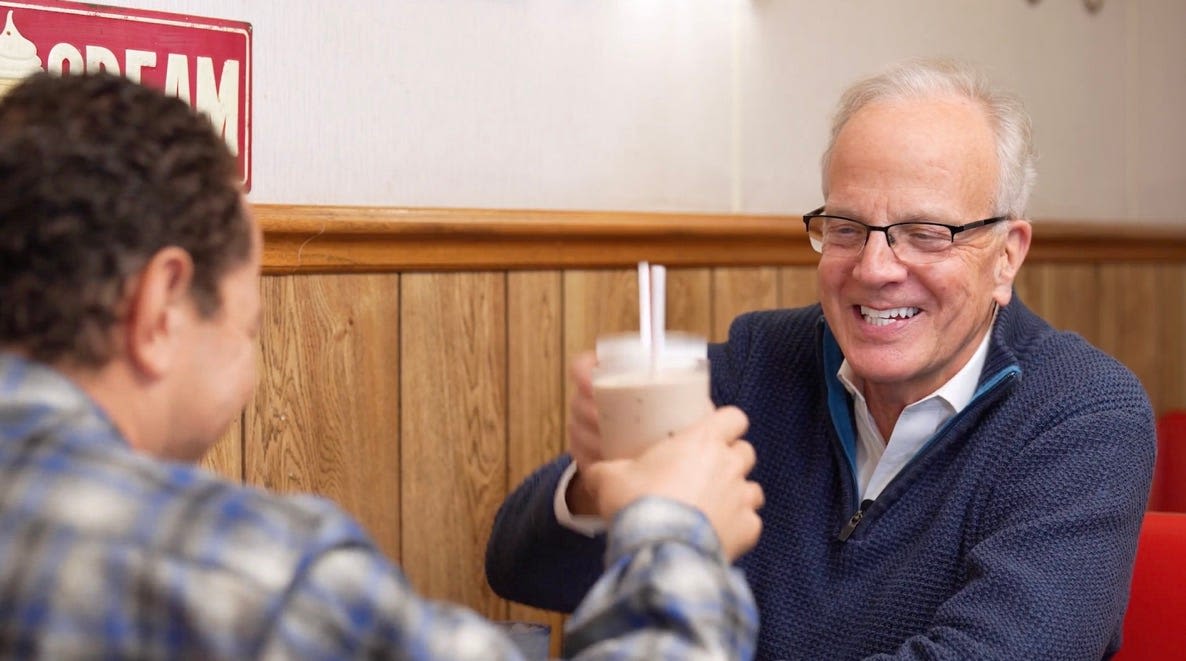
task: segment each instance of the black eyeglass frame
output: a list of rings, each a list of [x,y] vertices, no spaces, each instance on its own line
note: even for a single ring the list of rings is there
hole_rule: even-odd
[[[825,205],[803,215],[803,220],[810,239],[810,221],[815,218],[833,218],[857,224],[866,229],[865,241],[861,249],[866,245],[872,232],[879,231],[885,234],[887,243],[892,249],[893,243],[890,239],[889,229],[902,225],[926,225],[945,228],[951,233],[951,242],[954,243],[955,237],[958,233],[1006,220],[1010,220],[1010,216],[997,216],[960,225],[952,225],[930,221],[909,221],[880,226],[869,225],[860,221],[839,215],[823,213]],[[817,249],[813,240],[812,247],[822,254],[822,242]]]

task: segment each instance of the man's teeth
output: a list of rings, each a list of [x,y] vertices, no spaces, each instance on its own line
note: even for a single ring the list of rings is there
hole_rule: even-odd
[[[866,306],[861,306],[860,311],[866,322],[875,326],[882,326],[887,325],[896,319],[909,319],[918,313],[919,309],[915,307],[901,307],[884,310],[879,310]]]

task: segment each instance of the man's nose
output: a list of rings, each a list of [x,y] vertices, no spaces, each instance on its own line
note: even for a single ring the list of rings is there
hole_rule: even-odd
[[[888,234],[880,231],[870,231],[856,265],[856,274],[860,277],[867,279],[881,279],[899,277],[904,271],[904,265],[897,257],[890,244]]]

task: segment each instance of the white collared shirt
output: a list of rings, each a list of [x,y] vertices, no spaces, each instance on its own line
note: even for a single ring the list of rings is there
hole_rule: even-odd
[[[838,370],[837,377],[853,397],[857,436],[856,461],[858,486],[861,500],[875,500],[885,487],[944,423],[971,402],[986,360],[991,332],[991,325],[968,363],[948,381],[931,394],[905,407],[897,420],[887,443],[882,436],[869,412],[860,377],[856,376],[846,358]]]

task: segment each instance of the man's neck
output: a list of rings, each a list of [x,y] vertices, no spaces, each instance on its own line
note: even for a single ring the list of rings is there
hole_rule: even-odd
[[[925,387],[902,388],[900,384],[875,384],[856,377],[856,384],[864,396],[867,408],[883,439],[889,439],[904,409],[913,404],[929,397],[944,388],[960,375],[979,354],[984,354],[977,360],[976,374],[968,377],[974,379],[979,377],[987,350],[987,342],[996,318],[994,313],[988,324],[977,336],[976,340],[969,344],[970,351],[958,363],[958,367],[944,374],[941,378],[933,380]]]
[[[136,451],[159,457],[161,448],[152,440],[162,436],[158,433],[153,434],[151,430],[160,426],[152,422],[159,417],[153,410],[152,399],[134,372],[120,360],[114,359],[100,367],[81,366],[75,363],[61,362],[51,366],[70,379],[94,401],[107,415],[128,444]]]

